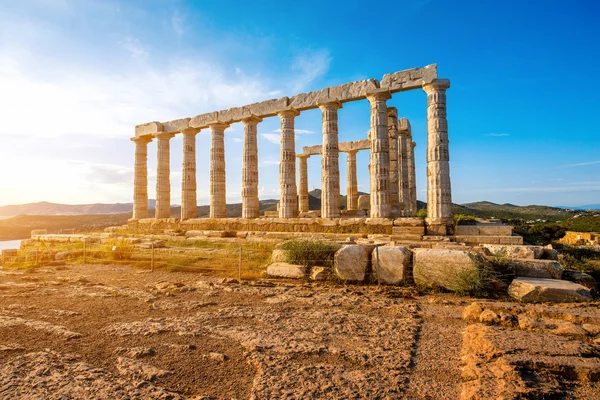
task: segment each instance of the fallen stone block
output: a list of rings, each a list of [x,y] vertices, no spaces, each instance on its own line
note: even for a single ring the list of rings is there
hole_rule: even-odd
[[[531,303],[542,302],[579,302],[593,300],[589,289],[581,285],[568,281],[551,279],[519,277],[513,280],[508,289],[509,295],[520,301]]]
[[[563,270],[562,266],[556,261],[552,260],[530,259],[515,259],[509,263],[514,270],[516,277],[527,277],[538,278],[557,279],[561,279]]]
[[[271,262],[274,263],[283,262],[287,262],[287,251],[283,249],[277,249],[277,248],[273,250],[271,258]]]
[[[334,260],[334,272],[340,279],[350,281],[364,281],[369,262],[370,254],[374,246],[349,245],[345,245],[335,253]]]
[[[330,268],[325,267],[315,266],[316,267],[312,267],[310,274],[310,280],[317,281],[324,281],[330,278]]]
[[[503,256],[508,258],[529,259],[541,259],[544,253],[544,248],[541,246],[517,245],[484,244],[483,246],[490,256]]]
[[[276,277],[297,279],[301,279],[305,277],[307,269],[305,266],[285,263],[286,262],[277,262],[270,264],[267,268],[267,275],[272,277]]]
[[[483,278],[482,273],[483,269],[488,267],[487,263],[481,255],[464,250],[428,249],[422,248],[420,249],[415,249],[413,255],[413,276],[416,284],[428,287],[441,287],[451,291],[461,291],[468,292],[481,287]]]
[[[586,287],[591,290],[597,290],[597,283],[595,279],[590,275],[586,273],[577,271],[569,270],[565,270],[563,273],[563,279],[579,284]]]
[[[407,281],[410,275],[410,270],[412,258],[412,254],[410,250],[405,247],[395,246],[381,246],[372,251],[373,269],[381,283],[390,284],[399,284]]]

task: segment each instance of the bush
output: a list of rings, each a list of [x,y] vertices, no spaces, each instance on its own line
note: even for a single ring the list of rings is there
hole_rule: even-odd
[[[417,213],[413,216],[420,218],[426,218],[427,216],[427,210],[425,209],[421,209],[417,211]]]
[[[454,214],[453,217],[455,226],[462,225],[476,225],[477,221],[475,216],[470,215],[458,214]]]
[[[334,255],[337,249],[336,246],[316,240],[290,240],[283,244],[282,249],[286,251],[286,262],[291,264],[302,265],[309,267],[320,265],[321,266],[332,267]]]

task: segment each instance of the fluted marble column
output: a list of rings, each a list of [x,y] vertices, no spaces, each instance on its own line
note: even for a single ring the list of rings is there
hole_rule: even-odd
[[[390,158],[389,175],[390,179],[389,184],[389,194],[390,208],[393,215],[398,215],[400,211],[399,202],[399,179],[398,156],[398,126],[397,109],[394,107],[388,107],[387,112],[389,147],[389,160]]]
[[[446,116],[446,89],[450,87],[450,80],[439,79],[422,87],[427,94],[427,115],[428,125],[427,148],[427,196],[428,226],[437,225],[441,227],[430,229],[439,234],[444,234],[442,225],[444,226],[451,220],[451,189],[449,168],[448,127]]]
[[[170,140],[175,134],[164,132],[160,132],[153,135],[157,138],[157,170],[156,193],[156,200],[155,219],[170,218],[170,144]]]
[[[257,124],[262,121],[262,118],[253,115],[243,120],[244,128],[244,143],[243,154],[242,177],[242,218],[258,218],[260,214],[258,191],[258,158],[257,135]]]
[[[408,146],[413,143],[406,140],[409,134],[410,124],[406,118],[398,119],[398,167],[399,183],[398,187],[399,191],[399,202],[401,210],[403,210],[403,215],[408,216],[410,213],[410,201],[408,159]]]
[[[321,218],[338,218],[340,215],[340,192],[339,169],[338,123],[338,109],[342,107],[341,102],[327,102],[329,103],[319,104],[322,114],[322,132],[323,136],[322,143],[322,170],[321,174],[322,180],[321,213]]]
[[[299,197],[298,195],[299,203],[299,212],[305,212],[309,211],[308,183],[307,161],[310,155],[301,154],[297,156],[299,163]]]
[[[211,132],[211,138],[212,138],[210,154],[210,218],[226,218],[226,185],[225,166],[224,143],[224,131],[230,125],[220,122],[216,122],[209,125]]]
[[[148,217],[148,189],[147,166],[147,145],[152,141],[152,137],[146,136],[130,138],[135,144],[134,184],[133,214],[132,219],[142,219]]]
[[[190,128],[182,130],[183,140],[182,183],[181,214],[181,219],[183,220],[197,217],[197,201],[196,162],[196,136],[200,129]]]
[[[371,114],[370,131],[370,143],[371,147],[370,164],[370,218],[385,218],[390,217],[389,186],[389,144],[386,101],[391,97],[389,90],[382,89],[368,94],[367,97],[370,103]]]
[[[296,177],[296,163],[295,142],[294,119],[299,113],[296,109],[290,108],[278,113],[281,121],[280,146],[280,191],[279,218],[295,218],[298,214],[298,207]]]
[[[416,143],[412,141],[412,137],[409,131],[409,135],[407,136],[408,150],[407,160],[408,162],[408,170],[409,176],[408,180],[409,190],[409,215],[414,215],[418,211],[417,207],[416,184],[416,176],[415,163],[414,148],[416,147]]]
[[[356,158],[357,150],[345,152],[347,153],[347,210],[358,210],[358,190],[357,179]]]

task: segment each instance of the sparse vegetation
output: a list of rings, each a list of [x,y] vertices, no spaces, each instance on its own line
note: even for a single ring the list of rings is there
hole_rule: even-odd
[[[333,266],[333,260],[335,252],[337,248],[330,244],[316,240],[291,240],[284,243],[283,248],[286,252],[287,256],[286,261],[291,264],[304,265],[308,267],[317,266],[317,265],[322,266],[329,267]]]
[[[423,209],[419,209],[415,215],[415,217],[422,218],[426,218],[427,216],[427,211],[424,207]]]
[[[458,214],[454,214],[453,217],[454,222],[455,226],[462,225],[476,225],[477,221],[476,217],[472,215]]]

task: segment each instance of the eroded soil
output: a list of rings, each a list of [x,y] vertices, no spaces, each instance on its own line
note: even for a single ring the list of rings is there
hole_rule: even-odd
[[[375,286],[340,286],[260,281],[242,285],[191,273],[148,272],[121,266],[74,265],[25,271],[0,271],[0,398],[22,399],[105,398],[127,399],[234,398],[238,399],[323,398],[418,398],[439,399],[508,397],[521,398],[529,394],[584,398],[598,392],[598,333],[593,332],[600,319],[597,303],[582,307],[528,307],[512,303],[484,302],[464,320],[461,315],[471,300],[447,295],[418,296],[411,288],[379,288]],[[483,311],[512,313],[512,322],[480,319]],[[555,373],[556,365],[571,368],[569,373]],[[565,327],[549,319],[573,323]]]

